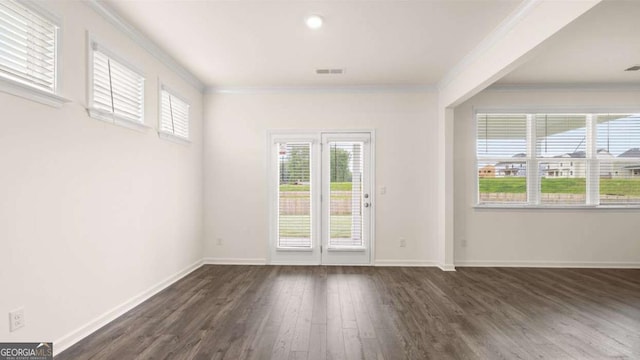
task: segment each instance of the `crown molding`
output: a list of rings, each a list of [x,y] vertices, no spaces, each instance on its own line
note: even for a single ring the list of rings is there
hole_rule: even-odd
[[[88,5],[98,14],[113,25],[119,30],[152,55],[158,60],[188,83],[197,89],[202,93],[205,89],[205,84],[170,55],[145,35],[127,21],[102,0],[89,0]]]
[[[447,72],[439,82],[437,88],[441,90],[451,83],[455,78],[461,74],[464,69],[474,62],[503,38],[524,18],[531,13],[534,8],[539,5],[541,0],[525,0],[486,37],[469,53],[451,69]]]
[[[393,85],[327,85],[305,86],[240,86],[218,87],[209,87],[205,90],[205,94],[260,94],[283,93],[305,94],[322,93],[412,93],[437,92],[437,87],[433,85],[407,85],[399,84]]]
[[[603,91],[640,91],[640,83],[561,83],[519,84],[506,84],[496,83],[483,90],[485,91],[506,92],[529,91],[556,91],[560,92],[573,91],[594,92]]]

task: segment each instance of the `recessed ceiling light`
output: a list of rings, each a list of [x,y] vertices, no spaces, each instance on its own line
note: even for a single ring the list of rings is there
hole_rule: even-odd
[[[307,26],[311,29],[318,29],[322,27],[323,23],[323,19],[321,16],[317,15],[310,15],[305,18],[305,22]]]
[[[636,71],[640,70],[640,65],[635,65],[637,66],[633,66],[625,70],[626,71]]]

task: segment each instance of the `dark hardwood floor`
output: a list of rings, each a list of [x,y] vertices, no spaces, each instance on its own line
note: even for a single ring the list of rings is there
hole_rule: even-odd
[[[640,270],[552,269],[463,268],[454,273],[432,268],[229,266],[204,266],[56,357],[56,359],[440,359],[640,359]]]

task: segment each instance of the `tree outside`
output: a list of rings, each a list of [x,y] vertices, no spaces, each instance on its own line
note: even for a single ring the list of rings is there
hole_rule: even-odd
[[[280,183],[285,184],[310,183],[309,163],[310,155],[310,149],[306,145],[305,147],[291,146],[284,157],[284,161],[281,162]]]
[[[309,147],[290,147],[282,160],[280,164],[280,184],[293,184],[310,183],[309,158]],[[332,147],[330,150],[330,182],[334,183],[339,182],[352,182],[352,173],[349,166],[351,159],[351,155],[347,150]]]
[[[341,182],[352,182],[352,173],[349,167],[349,165],[351,158],[351,153],[343,149],[339,148],[332,147],[330,154],[330,167],[331,165],[330,174],[330,183]]]

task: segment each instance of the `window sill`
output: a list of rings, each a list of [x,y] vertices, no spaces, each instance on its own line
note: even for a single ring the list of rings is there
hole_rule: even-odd
[[[537,210],[541,209],[546,210],[640,210],[640,205],[568,205],[516,205],[508,204],[510,205],[492,204],[480,204],[472,206],[474,209],[483,210],[483,209],[492,210],[529,210],[527,209]]]
[[[141,132],[144,132],[151,127],[149,127],[143,123],[136,122],[116,115],[111,113],[105,112],[101,110],[90,108],[86,110],[88,110],[89,116],[95,119],[123,127]]]
[[[61,108],[66,103],[71,101],[58,95],[51,93],[8,79],[2,78],[0,81],[0,92],[2,92],[34,101],[39,103],[57,108]]]
[[[190,145],[191,141],[188,139],[181,137],[175,135],[170,133],[160,131],[158,132],[159,138],[172,142],[184,145]]]

